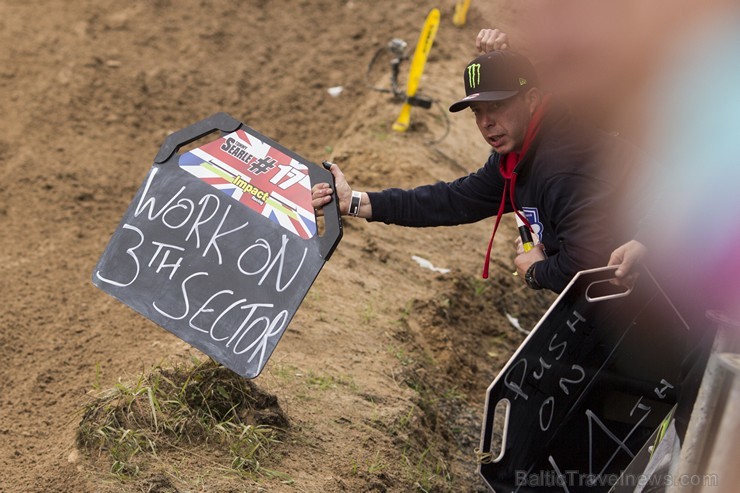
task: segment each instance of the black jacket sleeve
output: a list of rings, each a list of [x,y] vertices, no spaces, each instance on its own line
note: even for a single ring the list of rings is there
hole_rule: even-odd
[[[484,167],[469,175],[449,183],[441,182],[431,185],[421,186],[411,190],[387,189],[381,192],[372,192],[368,193],[372,209],[372,220],[397,225],[418,227],[445,226],[472,223],[496,214],[500,204],[505,182],[498,171],[497,156],[493,154]],[[508,207],[505,212],[511,212]]]

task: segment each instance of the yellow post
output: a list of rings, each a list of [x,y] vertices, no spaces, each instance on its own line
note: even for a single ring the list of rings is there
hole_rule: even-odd
[[[411,106],[408,100],[416,95],[428,56],[433,44],[440,22],[440,10],[435,8],[428,15],[418,41],[411,64],[407,86],[406,96],[407,100],[404,104],[400,114],[392,127],[394,131],[404,132],[408,129],[410,122],[410,116]]]
[[[457,0],[455,7],[455,10],[453,18],[453,24],[457,27],[461,27],[465,26],[467,19],[467,14],[472,0]]]

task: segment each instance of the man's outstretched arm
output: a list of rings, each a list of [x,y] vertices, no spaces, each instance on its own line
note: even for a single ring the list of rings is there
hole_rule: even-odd
[[[503,191],[503,180],[498,172],[493,158],[488,163],[476,172],[449,183],[441,182],[408,190],[393,188],[378,192],[361,193],[361,202],[358,216],[373,221],[378,221],[390,224],[419,227],[455,225],[471,223],[493,215],[497,212]],[[340,169],[334,164],[331,169],[335,179],[341,214],[348,214],[352,195],[352,190]],[[331,201],[331,187],[327,184],[317,184],[312,190],[313,206],[318,211]]]

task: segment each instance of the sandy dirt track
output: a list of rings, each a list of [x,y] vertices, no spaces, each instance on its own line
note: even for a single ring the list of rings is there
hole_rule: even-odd
[[[378,47],[396,35],[414,43],[424,17],[435,2],[338,0],[225,2],[204,0],[133,2],[51,0],[0,2],[0,357],[0,491],[86,492],[101,491],[418,491],[423,471],[407,461],[407,443],[424,444],[446,467],[450,478],[434,477],[432,491],[477,491],[474,455],[485,388],[521,338],[504,319],[505,310],[533,321],[547,300],[526,301],[511,275],[513,227],[500,234],[492,279],[487,285],[478,279],[491,223],[418,231],[348,220],[344,240],[320,277],[257,384],[277,396],[292,425],[290,441],[281,445],[269,465],[292,479],[239,478],[209,467],[219,454],[207,450],[176,458],[180,473],[162,475],[156,462],[138,478],[122,481],[108,473],[105,463],[85,456],[74,446],[79,413],[92,389],[109,387],[157,364],[186,360],[200,353],[91,286],[90,272],[167,134],[218,111],[225,111],[315,162],[330,158],[341,165],[355,187],[369,190],[452,179],[483,164],[487,153],[468,114],[453,116],[451,136],[434,148],[427,143],[443,130],[437,114],[416,111],[413,132],[394,135],[389,127],[399,108],[385,96],[366,90],[362,81],[367,62]],[[451,26],[451,1],[442,4],[443,21],[422,87],[445,107],[461,93],[459,74],[474,53],[473,40],[479,28],[494,24],[506,27],[514,12],[503,0],[474,6],[466,29]],[[445,276],[420,269],[410,258],[416,254],[453,271]],[[424,382],[444,391],[430,400],[407,382]],[[331,98],[325,89],[342,84],[342,96]]]

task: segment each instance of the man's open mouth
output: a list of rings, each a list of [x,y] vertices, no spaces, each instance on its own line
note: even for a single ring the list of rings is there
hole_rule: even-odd
[[[498,135],[492,135],[488,137],[488,140],[490,144],[495,146],[500,144],[501,140],[504,136],[505,135],[502,134]]]

